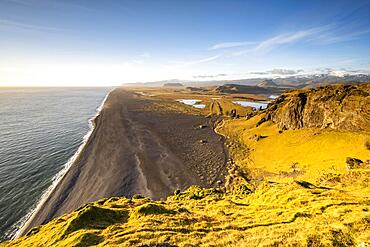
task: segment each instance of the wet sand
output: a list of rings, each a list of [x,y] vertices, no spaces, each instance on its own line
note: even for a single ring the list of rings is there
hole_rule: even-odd
[[[218,179],[223,181],[226,174],[226,158],[222,138],[215,133],[211,127],[208,119],[203,116],[170,110],[158,100],[150,99],[125,90],[121,88],[117,88],[110,93],[98,117],[94,120],[95,128],[86,144],[74,163],[47,199],[34,214],[17,235],[23,235],[35,226],[46,223],[54,218],[77,209],[86,203],[108,197],[119,196],[131,196],[135,194],[140,194],[155,199],[164,199],[176,189],[184,190],[191,185],[199,185],[205,187],[216,187]],[[209,126],[205,128],[196,128],[201,124]],[[205,144],[199,141],[206,140]]]

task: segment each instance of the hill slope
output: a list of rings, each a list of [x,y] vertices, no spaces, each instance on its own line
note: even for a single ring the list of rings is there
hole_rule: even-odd
[[[101,200],[87,205],[72,213],[54,220],[46,225],[35,228],[25,237],[12,242],[2,244],[6,246],[88,246],[92,245],[103,246],[230,246],[283,245],[306,246],[351,246],[363,242],[370,241],[370,209],[369,192],[366,197],[337,190],[317,187],[306,187],[300,183],[292,183],[264,183],[252,194],[245,194],[242,190],[234,193],[222,194],[213,189],[203,190],[197,187],[192,187],[183,193],[170,197],[164,202],[155,202],[145,198],[141,199],[114,198]],[[347,174],[347,179],[358,174]],[[361,179],[366,180],[364,174]],[[367,194],[364,190],[362,195]]]
[[[267,79],[265,80],[264,80],[257,85],[257,86],[262,87],[277,87],[278,85],[272,80]]]

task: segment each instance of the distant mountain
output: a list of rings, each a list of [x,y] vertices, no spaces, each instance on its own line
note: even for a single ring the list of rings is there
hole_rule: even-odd
[[[181,87],[185,86],[181,83],[177,83],[171,82],[173,83],[167,83],[163,84],[163,87]]]
[[[278,85],[271,79],[266,79],[264,80],[257,85],[257,86],[262,87],[277,87]]]
[[[123,84],[123,86],[143,87],[161,87],[167,84],[181,84],[182,86],[187,85],[192,82],[190,81],[175,79],[171,79],[169,80],[165,80],[149,82],[145,82],[127,83]]]
[[[252,78],[248,79],[228,80],[215,80],[205,81],[183,80],[176,79],[157,81],[152,82],[134,83],[130,83],[122,85],[124,86],[139,86],[160,87],[168,83],[179,83],[186,87],[198,87],[221,86],[227,84],[242,85],[251,86],[255,86],[263,88],[270,87],[299,88],[306,88],[329,85],[334,84],[340,84],[363,83],[370,82],[370,74],[338,74],[320,73],[322,74],[304,75],[294,76],[274,78]]]
[[[334,84],[342,84],[359,83],[363,83],[370,82],[370,75],[361,74],[355,75],[347,75],[339,76],[327,74],[316,74],[312,75],[298,76],[294,76],[283,78],[277,78],[272,80],[279,85],[292,86],[298,88],[312,87],[329,85]]]

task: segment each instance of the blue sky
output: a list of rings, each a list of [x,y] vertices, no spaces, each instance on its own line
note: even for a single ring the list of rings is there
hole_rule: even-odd
[[[174,78],[207,80],[212,79],[230,79],[254,77],[264,75],[282,76],[317,71],[370,71],[370,1],[226,1],[209,0],[159,1],[147,0],[118,1],[106,0],[97,1],[27,0],[0,0],[0,85],[13,86],[89,86],[119,85],[126,82],[149,81]]]

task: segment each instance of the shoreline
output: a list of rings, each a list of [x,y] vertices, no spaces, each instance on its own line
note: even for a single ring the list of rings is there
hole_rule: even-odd
[[[93,127],[86,140],[71,159],[70,165],[63,175],[55,182],[54,186],[40,201],[30,217],[18,231],[15,238],[22,236],[35,226],[44,224],[56,217],[72,211],[89,202],[104,198],[116,196],[123,196],[130,197],[136,193],[156,200],[165,198],[177,189],[183,190],[191,185],[199,185],[203,187],[217,187],[218,181],[223,181],[226,174],[226,159],[222,139],[210,126],[204,129],[194,128],[209,121],[203,116],[190,114],[159,108],[148,110],[153,105],[153,101],[120,88],[116,88],[109,92],[101,105],[100,112],[92,119]],[[207,143],[199,142],[203,139],[207,139]]]
[[[98,117],[109,95],[115,88],[114,88],[108,92],[104,98],[101,103],[96,109],[95,115],[88,120],[89,130],[84,136],[81,144],[76,151],[63,166],[62,170],[57,173],[52,179],[52,183],[46,191],[44,191],[40,198],[36,203],[34,207],[30,209],[30,210],[20,221],[15,223],[20,225],[14,233],[11,239],[16,239],[20,237],[26,233],[24,232],[29,224],[33,219],[44,203],[45,203],[56,188],[63,178],[68,172],[73,165],[76,160],[91,136],[94,131],[96,127],[95,119]]]

